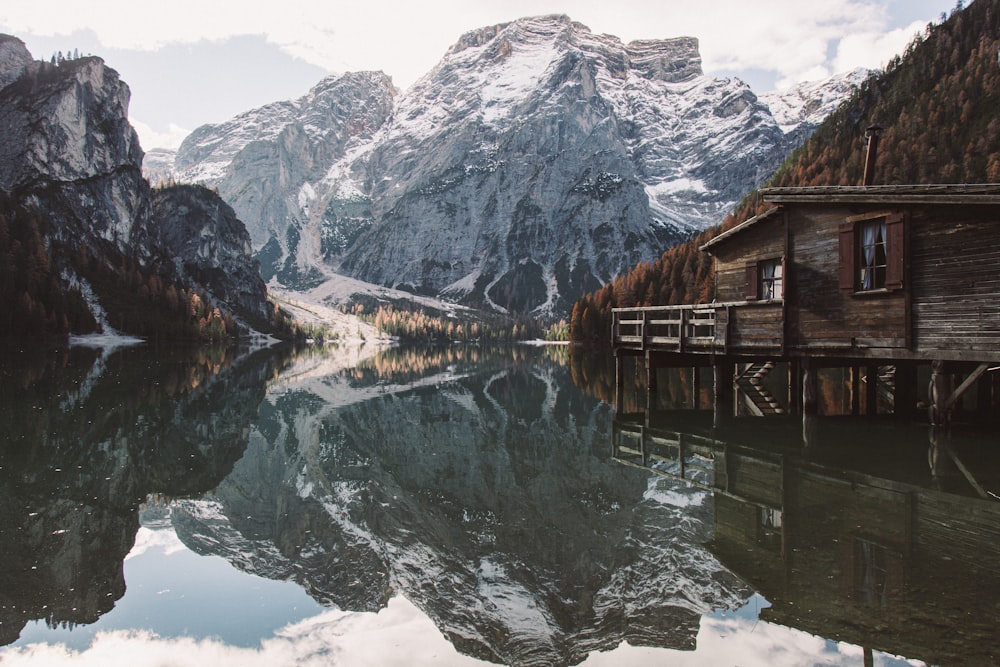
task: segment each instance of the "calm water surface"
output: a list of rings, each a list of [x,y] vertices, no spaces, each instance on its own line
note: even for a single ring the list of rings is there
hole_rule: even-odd
[[[640,387],[630,386],[616,414],[613,381],[600,358],[570,359],[564,350],[530,348],[418,350],[394,349],[351,366],[330,350],[272,351],[240,356],[221,351],[155,352],[139,347],[109,352],[81,349],[41,359],[3,358],[0,400],[0,664],[260,664],[819,665],[994,665],[1000,602],[1000,513],[996,434],[936,434],[921,425],[827,417],[809,425],[781,418],[736,418],[715,424],[683,374],[672,374],[651,404]]]

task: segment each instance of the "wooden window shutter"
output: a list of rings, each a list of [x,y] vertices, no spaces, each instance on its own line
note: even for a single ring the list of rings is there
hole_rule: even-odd
[[[745,296],[746,300],[756,300],[760,298],[760,288],[758,264],[754,262],[746,264],[746,277]]]
[[[853,223],[842,223],[839,228],[839,288],[842,290],[848,290],[853,291],[855,287],[855,227]]]
[[[786,287],[788,283],[788,278],[786,258],[783,254],[781,261],[781,292],[777,296],[780,298],[784,299],[786,291]]]
[[[902,289],[904,280],[905,262],[905,232],[904,215],[900,213],[891,215],[886,218],[886,256],[887,260],[886,273],[886,288],[891,290]]]

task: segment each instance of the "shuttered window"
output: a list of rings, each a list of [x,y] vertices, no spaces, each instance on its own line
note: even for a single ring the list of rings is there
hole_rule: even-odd
[[[756,300],[760,298],[760,294],[759,271],[757,262],[751,262],[746,265],[746,273],[745,296],[746,300]]]
[[[904,285],[905,257],[905,232],[904,217],[901,213],[886,217],[886,241],[887,257],[885,287],[891,290],[902,289]]]
[[[746,300],[766,300],[783,298],[784,268],[784,258],[775,258],[755,262],[751,262],[746,265],[746,273],[745,296]]]
[[[855,248],[855,227],[854,223],[845,223],[840,226],[839,231],[839,286],[841,290],[855,291],[855,264],[854,260]]]
[[[886,288],[886,222],[884,218],[862,222],[856,227],[858,254],[856,258],[858,269],[855,283],[860,291],[866,291]]]
[[[895,290],[903,288],[905,267],[905,233],[904,216],[900,214],[890,214],[842,224],[839,229],[839,287],[843,290],[859,292],[881,290]]]
[[[783,277],[784,271],[782,259],[763,260],[760,264],[759,272],[760,280],[760,290],[759,297],[762,299],[779,299],[783,297]]]

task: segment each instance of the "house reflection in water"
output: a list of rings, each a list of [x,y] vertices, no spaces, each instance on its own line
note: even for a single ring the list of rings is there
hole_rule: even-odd
[[[1000,489],[995,444],[954,437],[946,441],[927,427],[900,430],[844,417],[825,421],[808,431],[821,440],[805,445],[793,424],[742,420],[714,430],[710,414],[686,410],[639,421],[618,417],[613,428],[613,456],[622,463],[639,466],[714,491],[714,537],[708,547],[727,567],[759,591],[773,606],[761,612],[760,619],[865,648],[866,664],[871,664],[873,649],[935,664],[966,665],[999,664],[1000,652],[996,644],[996,620],[1000,608],[1000,503],[990,489]]]

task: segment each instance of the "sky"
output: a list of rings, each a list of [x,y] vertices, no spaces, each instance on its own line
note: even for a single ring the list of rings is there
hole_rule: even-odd
[[[862,67],[880,68],[931,21],[938,22],[956,6],[953,0],[614,0],[350,0],[172,0],[162,3],[138,3],[133,0],[8,0],[0,5],[0,32],[20,37],[36,59],[48,59],[58,51],[98,55],[119,73],[132,91],[130,115],[144,149],[175,146],[198,125],[223,121],[241,112],[274,101],[299,97],[326,75],[348,71],[380,70],[391,76],[396,86],[403,90],[431,69],[464,32],[526,16],[560,13],[588,26],[592,32],[614,35],[625,41],[697,36],[706,75],[742,78],[759,94]]]

